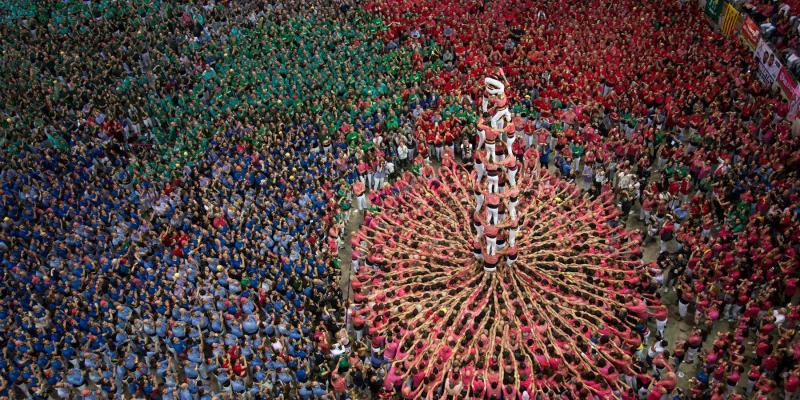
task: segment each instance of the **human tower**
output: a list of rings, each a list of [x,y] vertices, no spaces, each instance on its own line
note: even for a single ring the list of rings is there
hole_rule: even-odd
[[[373,354],[392,363],[383,389],[401,391],[403,398],[434,397],[444,389],[452,398],[515,398],[520,393],[550,397],[566,388],[590,391],[603,398],[626,384],[619,374],[635,375],[630,369],[630,356],[641,343],[640,322],[646,320],[648,305],[655,300],[647,271],[642,264],[638,238],[617,224],[617,209],[607,194],[594,201],[584,196],[578,188],[539,169],[536,148],[528,147],[520,161],[512,153],[516,132],[525,121],[510,115],[504,75],[499,70],[496,76],[485,79],[486,95],[480,107],[475,168],[469,170],[446,155],[438,169],[428,166],[417,176],[407,173],[393,186],[393,194],[383,199],[381,212],[367,214],[360,230],[353,235],[352,243],[360,257],[352,283],[357,334],[367,334]]]
[[[516,158],[512,152],[517,129],[509,109],[508,99],[505,92],[505,78],[500,69],[498,77],[485,77],[485,95],[482,100],[481,109],[483,116],[477,121],[478,137],[479,137],[474,188],[475,210],[473,221],[475,229],[475,240],[479,246],[474,249],[475,258],[483,262],[483,270],[490,274],[495,272],[502,259],[509,268],[517,260],[516,239],[518,227],[518,217],[516,209],[519,202],[519,192],[517,188],[517,174],[519,170]],[[501,214],[501,208],[507,212]],[[483,179],[486,175],[485,184]]]

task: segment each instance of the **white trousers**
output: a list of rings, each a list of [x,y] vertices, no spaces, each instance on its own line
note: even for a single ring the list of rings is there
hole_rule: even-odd
[[[487,160],[489,160],[492,162],[496,162],[497,158],[496,153],[495,155],[496,149],[496,144],[492,143],[492,144],[487,143],[485,144],[486,150]]]
[[[495,175],[496,176],[488,176],[487,181],[488,179],[488,189],[490,193],[497,193],[499,189],[499,176]]]
[[[513,153],[513,145],[516,139],[516,137],[510,137],[506,139],[507,154],[512,155]]]
[[[518,228],[510,228],[507,230],[508,236],[508,246],[510,247],[514,247],[515,245],[515,241],[517,233]]]
[[[494,255],[496,251],[496,238],[488,237],[486,237],[486,241],[487,247],[486,247],[488,255]]]
[[[678,308],[679,314],[681,318],[685,318],[687,314],[688,308],[688,304],[683,302],[679,300],[678,303]]]
[[[510,217],[513,221],[517,219],[517,214],[516,207],[518,203],[518,201],[508,202],[508,210]]]
[[[514,170],[507,170],[507,176],[509,184],[509,185],[513,187],[516,186],[516,176],[518,172],[518,168]]]
[[[476,150],[480,149],[481,147],[485,142],[485,137],[486,139],[485,133],[483,130],[479,129],[478,128],[477,133],[479,140],[477,145]]]
[[[491,77],[484,77],[484,83],[486,87],[486,91],[491,95],[496,95],[503,94],[505,87],[504,83],[498,80]],[[488,98],[487,101],[488,103]]]
[[[363,210],[367,208],[366,199],[366,195],[364,194],[362,194],[357,197],[357,206],[359,210]]]
[[[375,191],[381,189],[385,180],[386,179],[382,178],[373,177],[373,188],[372,186],[373,191]]]
[[[487,207],[487,223],[492,225],[496,225],[499,221],[498,216],[498,208]]]
[[[504,128],[507,123],[511,122],[511,114],[506,106],[505,108],[499,109],[490,120],[490,124],[492,128],[496,129],[500,129]]]
[[[482,193],[478,193],[474,195],[475,197],[476,205],[475,209],[476,213],[478,210],[479,212],[482,207],[484,200],[484,196]]]
[[[476,179],[477,182],[480,182],[485,173],[485,168],[483,164],[481,163],[475,163]]]
[[[659,337],[663,338],[665,329],[667,322],[666,318],[665,320],[661,321],[662,320],[656,320],[656,326]]]

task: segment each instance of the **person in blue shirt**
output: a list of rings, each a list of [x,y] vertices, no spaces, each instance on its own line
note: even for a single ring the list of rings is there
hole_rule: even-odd
[[[193,397],[191,391],[189,390],[188,383],[182,383],[178,392],[178,400],[193,400]]]
[[[314,395],[312,391],[308,388],[306,384],[302,384],[298,390],[298,394],[302,400],[310,400]]]
[[[73,368],[69,370],[69,371],[65,380],[74,387],[81,387],[84,383],[84,374],[82,370],[78,368]]]
[[[279,381],[283,384],[288,384],[294,381],[293,377],[290,374],[286,369],[282,368],[277,368],[276,371],[277,377]]]

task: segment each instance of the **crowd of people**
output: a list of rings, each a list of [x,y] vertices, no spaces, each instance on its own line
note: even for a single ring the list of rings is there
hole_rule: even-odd
[[[367,393],[390,397],[421,393],[418,375],[398,373],[410,343],[379,336],[366,308],[344,306],[336,258],[344,237],[350,186],[379,212],[406,186],[422,185],[438,176],[423,164],[454,159],[473,170],[481,134],[476,129],[485,75],[502,65],[510,83],[513,113],[521,117],[511,153],[526,162],[525,151],[535,149],[539,164],[606,204],[613,199],[620,211],[613,224],[642,221],[642,242],[658,241],[659,255],[647,274],[658,286],[645,304],[626,310],[641,320],[624,355],[636,373],[600,388],[600,377],[565,373],[571,360],[555,358],[551,373],[560,380],[547,395],[612,392],[623,398],[797,398],[800,352],[797,336],[798,223],[798,145],[784,101],[756,80],[753,57],[744,47],[713,32],[696,3],[680,1],[492,2],[410,0],[186,3],[136,0],[117,2],[0,1],[0,128],[2,132],[0,253],[2,257],[0,395],[12,398],[356,398]],[[667,319],[681,318],[689,330],[666,342]],[[578,349],[595,346],[609,333],[588,332]],[[489,362],[503,369],[517,358],[513,351]],[[426,176],[391,183],[406,170]],[[469,218],[458,220],[453,232],[471,229]],[[448,390],[447,380],[429,379],[425,384]],[[355,257],[358,276],[371,273]],[[542,369],[536,359],[527,368]]]
[[[656,334],[643,336],[643,344],[633,355],[643,373],[628,383],[638,398],[768,398],[775,395],[791,398],[798,396],[800,354],[796,330],[799,312],[796,301],[798,270],[798,140],[787,117],[787,105],[777,93],[757,82],[752,53],[712,31],[696,3],[676,2],[655,5],[638,2],[522,3],[511,1],[486,3],[398,1],[375,1],[364,7],[383,14],[395,26],[412,26],[411,39],[423,42],[432,36],[451,60],[452,68],[443,68],[429,81],[445,99],[453,95],[474,110],[480,106],[480,77],[502,64],[522,106],[516,111],[527,118],[515,134],[522,139],[512,151],[523,161],[526,149],[536,147],[540,162],[595,197],[613,193],[622,214],[642,223],[643,242],[658,241],[657,264],[650,275],[661,287],[658,294],[689,333],[678,333],[674,344],[664,340],[669,313],[659,300],[647,303],[651,327]],[[417,125],[418,140],[427,142],[429,159],[438,160],[449,148],[468,166],[474,161],[480,134],[470,127],[470,118],[457,118],[448,125],[449,105],[441,102],[422,113]],[[421,380],[408,377],[393,380],[395,392],[418,393]],[[402,367],[407,359],[394,360],[391,355],[408,350],[402,346],[383,351],[393,368]],[[560,395],[575,398],[578,379],[561,388]],[[447,392],[447,383],[434,374],[432,391]],[[685,362],[693,363],[692,373],[677,386],[671,381],[684,375]],[[386,31],[387,39],[404,36],[402,28]],[[385,203],[397,190],[375,195]],[[464,146],[460,140],[465,132],[473,140]],[[361,313],[378,314],[369,303]],[[449,224],[430,224],[450,233]],[[393,251],[379,246],[375,252]]]
[[[352,283],[354,303],[352,325],[358,339],[366,337],[370,343],[368,373],[384,377],[381,393],[399,393],[402,398],[492,399],[555,398],[560,394],[573,398],[612,398],[640,373],[647,371],[630,357],[647,338],[648,307],[664,308],[656,293],[657,286],[641,259],[638,234],[625,230],[618,220],[620,212],[609,193],[594,202],[573,185],[539,169],[536,151],[528,151],[525,166],[513,172],[518,177],[508,180],[508,166],[500,175],[497,191],[483,192],[495,163],[488,158],[484,161],[488,174],[470,173],[446,154],[438,172],[427,166],[418,179],[407,172],[380,204],[385,212],[367,215],[361,230],[351,239],[360,256],[353,264],[357,272]],[[665,372],[660,384],[668,392],[677,388],[676,374]],[[500,164],[512,158],[498,148]]]
[[[338,268],[338,235],[344,222],[338,204],[349,182],[357,178],[355,157],[371,150],[378,125],[412,133],[403,91],[413,90],[422,73],[412,68],[412,50],[373,37],[385,24],[344,2],[178,4],[158,1],[71,2],[2,2],[2,116],[3,140],[0,248],[2,252],[0,398],[123,398],[322,398],[329,396],[331,348],[326,344],[342,326],[344,315]]]
[[[800,75],[800,20],[798,16],[800,12],[800,2],[794,0],[772,1],[761,1],[737,0],[732,2],[751,18],[758,25],[761,32],[761,37],[777,50],[782,57],[778,60],[790,70],[796,76]]]

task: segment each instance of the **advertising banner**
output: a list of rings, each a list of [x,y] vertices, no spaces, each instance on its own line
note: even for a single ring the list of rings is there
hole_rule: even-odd
[[[741,33],[743,42],[752,50],[756,50],[760,40],[761,33],[758,25],[748,16],[744,20],[742,27]]]
[[[789,111],[786,118],[790,121],[794,120],[797,116],[800,105],[800,91],[794,93],[793,97],[790,97],[789,104]]]
[[[789,105],[789,111],[787,117],[790,121],[796,119],[800,105],[800,85],[797,84],[789,71],[784,67],[782,67],[777,79],[779,87],[787,98]]]
[[[781,67],[777,77],[777,81],[780,88],[786,97],[791,101],[797,91],[797,86],[791,74],[785,67]]]
[[[756,50],[756,54],[755,54],[759,64],[758,75],[759,79],[766,85],[770,85],[775,82],[782,67],[781,62],[776,57],[770,46],[762,39],[761,39]]]

